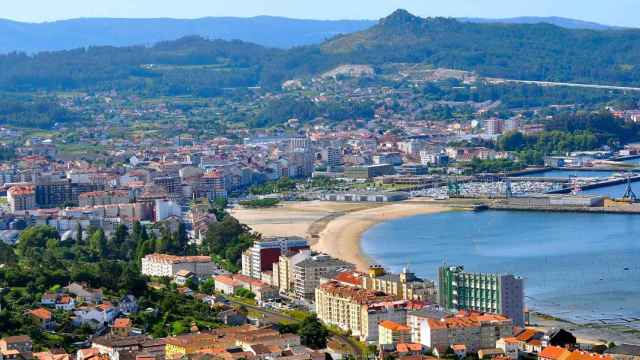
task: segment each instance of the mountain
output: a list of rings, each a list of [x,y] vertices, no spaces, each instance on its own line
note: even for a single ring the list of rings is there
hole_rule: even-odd
[[[217,17],[209,17],[197,19],[174,19],[168,18],[146,19],[86,18],[43,23],[26,23],[0,19],[0,53],[19,51],[30,53],[46,51],[66,50],[91,46],[116,46],[149,45],[162,41],[175,40],[182,37],[194,35],[212,39],[237,40],[259,44],[267,47],[284,48],[307,45],[318,44],[337,35],[357,32],[374,26],[377,22],[369,20],[332,20],[326,21],[293,19],[278,17],[260,16],[251,18]],[[614,27],[577,20],[551,17],[547,18],[524,17],[508,19],[488,19],[466,18],[458,19],[464,22],[481,23],[530,24],[547,23],[570,29],[608,30]]]
[[[443,67],[474,71],[486,76],[518,79],[575,82],[599,82],[617,84],[640,84],[640,69],[637,60],[640,56],[640,30],[630,29],[611,31],[578,30],[568,29],[545,23],[529,24],[475,23],[463,22],[448,18],[420,18],[404,10],[398,10],[369,29],[350,34],[337,36],[321,45],[322,52],[342,58],[372,64],[380,64],[390,62],[421,62]]]
[[[391,63],[423,63],[438,67],[473,71],[483,76],[513,79],[592,83],[640,86],[640,30],[630,29],[604,31],[568,29],[545,23],[527,24],[477,23],[463,22],[449,18],[421,18],[401,9],[366,29],[348,34],[337,35],[321,44],[280,49],[239,41],[211,40],[195,36],[161,42],[153,46],[99,47],[40,53],[30,56],[18,53],[0,55],[0,91],[79,90],[104,90],[133,91],[149,95],[183,95],[216,96],[230,89],[256,86],[279,88],[283,81],[294,78],[314,76],[343,64],[370,64],[374,66]]]
[[[19,51],[31,53],[43,51],[68,50],[82,47],[108,45],[112,46],[151,45],[161,41],[174,40],[182,37],[194,35],[212,39],[237,40],[259,44],[267,47],[286,48],[319,43],[338,34],[360,31],[374,25],[376,21],[362,20],[341,20],[331,21],[291,19],[279,17],[260,16],[251,18],[211,17],[196,19],[172,19],[166,18],[144,19],[86,18],[43,23],[25,23],[6,20],[0,20],[0,53]]]
[[[487,23],[504,24],[538,24],[542,23],[549,24],[568,29],[599,30],[597,31],[608,30],[619,30],[623,27],[611,26],[592,22],[560,17],[513,17],[515,18],[494,19],[472,18],[458,18],[459,21],[465,22],[487,24]]]

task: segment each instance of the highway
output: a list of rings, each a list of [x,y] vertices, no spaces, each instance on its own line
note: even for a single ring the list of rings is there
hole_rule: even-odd
[[[629,91],[640,92],[640,87],[632,87],[618,86],[608,85],[586,84],[574,83],[554,82],[544,81],[522,80],[507,79],[497,78],[483,78],[490,83],[496,84],[508,82],[515,83],[530,84],[551,87],[569,87],[584,88],[599,89],[608,90],[625,91]]]

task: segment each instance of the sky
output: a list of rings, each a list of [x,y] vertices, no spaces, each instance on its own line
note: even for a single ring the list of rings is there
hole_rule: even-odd
[[[0,0],[0,18],[22,21],[39,22],[84,17],[152,18],[156,17],[193,18],[209,16],[232,16],[247,17],[261,15],[268,15],[310,19],[376,19],[386,16],[398,8],[402,8],[422,17],[433,16],[499,18],[522,16],[557,16],[597,22],[609,25],[640,27],[640,0]]]

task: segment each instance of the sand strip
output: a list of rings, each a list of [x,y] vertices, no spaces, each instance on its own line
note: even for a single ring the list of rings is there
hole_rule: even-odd
[[[390,204],[375,208],[347,213],[329,222],[319,234],[319,240],[312,245],[313,249],[355,264],[359,270],[365,271],[372,262],[361,249],[361,236],[370,228],[379,223],[400,218],[424,214],[431,214],[451,210],[445,206],[434,204],[404,202]]]

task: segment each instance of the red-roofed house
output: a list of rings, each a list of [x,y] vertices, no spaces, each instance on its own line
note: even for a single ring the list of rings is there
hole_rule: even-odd
[[[131,319],[127,318],[117,318],[119,319],[115,319],[111,327],[111,333],[116,336],[124,337],[128,336],[132,328],[132,323]]]
[[[38,324],[41,328],[46,329],[52,329],[55,325],[51,311],[44,308],[36,308],[28,312],[30,316],[36,324]]]

